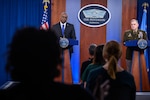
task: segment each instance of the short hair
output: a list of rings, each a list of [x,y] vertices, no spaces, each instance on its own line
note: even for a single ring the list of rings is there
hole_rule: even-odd
[[[138,20],[136,19],[131,19],[130,23],[131,22],[136,22],[138,25]]]
[[[89,53],[92,57],[94,54],[95,48],[98,46],[95,44],[91,44],[89,47]]]

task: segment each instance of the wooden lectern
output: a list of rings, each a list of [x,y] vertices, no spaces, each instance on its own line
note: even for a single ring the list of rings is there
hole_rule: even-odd
[[[71,66],[70,57],[69,46],[78,45],[78,41],[73,39],[67,39],[68,44],[65,48],[65,45],[62,49],[62,56],[63,60],[62,63],[63,61],[62,65],[62,69],[60,69],[61,71],[61,73],[59,77],[55,78],[55,81],[62,82],[68,84],[73,84],[72,73]],[[66,42],[66,40],[62,41],[65,42]]]
[[[148,74],[146,66],[146,62],[144,54],[144,50],[145,48],[143,49],[139,48],[139,40],[129,40],[131,41],[126,41],[125,44],[125,46],[130,47],[134,47],[135,49],[133,53],[132,64],[132,72],[131,72],[133,75],[135,80],[136,88],[137,91],[150,91],[150,86],[149,81]],[[147,43],[147,47],[150,46],[150,42],[148,40]],[[143,45],[144,46],[142,43],[142,41],[140,45]]]

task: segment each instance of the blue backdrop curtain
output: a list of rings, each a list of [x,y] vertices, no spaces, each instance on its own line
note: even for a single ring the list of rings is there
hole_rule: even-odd
[[[150,0],[138,0],[137,9],[137,18],[139,22],[139,24],[140,26],[142,21],[143,9],[144,9],[142,5],[144,2],[148,3],[149,5],[149,7],[147,7],[147,17],[146,15],[147,19],[146,17],[147,21],[147,32],[148,40],[150,40],[150,18],[149,20],[150,14]],[[148,56],[148,59],[150,59],[150,46],[147,50],[148,55],[147,53]],[[149,82],[150,80],[150,66],[148,63],[149,66],[147,66],[149,69],[148,76],[149,74]]]
[[[8,76],[5,71],[5,66],[6,60],[5,55],[7,48],[7,46],[11,40],[12,37],[16,29],[23,27],[32,26],[39,28],[41,24],[41,21],[43,13],[43,0],[0,0],[0,85],[1,85],[8,80]]]

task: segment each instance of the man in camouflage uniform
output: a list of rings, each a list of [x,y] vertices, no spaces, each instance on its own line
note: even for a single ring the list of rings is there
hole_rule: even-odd
[[[139,25],[137,20],[136,19],[132,19],[130,23],[131,27],[131,29],[126,31],[125,31],[123,39],[123,42],[131,40],[136,40],[143,39],[147,40],[147,36],[145,31],[138,29]],[[133,51],[137,48],[133,47],[127,47],[126,50],[126,59],[127,71],[130,72],[131,72],[132,63],[132,59]]]

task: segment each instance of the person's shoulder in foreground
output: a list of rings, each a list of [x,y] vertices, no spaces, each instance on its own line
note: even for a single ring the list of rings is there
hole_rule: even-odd
[[[1,87],[0,92],[0,100],[31,100],[39,99],[50,100],[48,99],[55,100],[59,100],[61,97],[61,99],[70,100],[78,100],[82,98],[84,98],[86,100],[96,100],[94,96],[88,91],[83,88],[79,85],[75,84],[73,85],[69,85],[57,82],[51,82],[48,87],[48,85],[45,85],[45,89],[44,89],[39,86],[40,87],[35,87],[25,86],[22,84],[15,82],[13,82],[13,85],[9,87],[6,86],[6,87],[2,89]],[[8,83],[7,84],[8,86]]]
[[[87,91],[82,88],[82,87],[74,85],[69,85],[55,82],[54,79],[60,75],[60,71],[62,63],[62,55],[58,37],[56,36],[55,32],[50,29],[48,30],[43,30],[37,29],[33,27],[27,27],[17,30],[15,33],[10,44],[9,43],[9,48],[7,53],[6,70],[10,75],[11,79],[14,82],[9,82],[3,86],[5,88],[0,89],[0,100],[34,100],[38,99],[45,100],[53,100],[64,99],[68,100],[73,99],[73,100],[83,98],[81,97],[86,98],[89,100],[94,100],[93,96]]]

